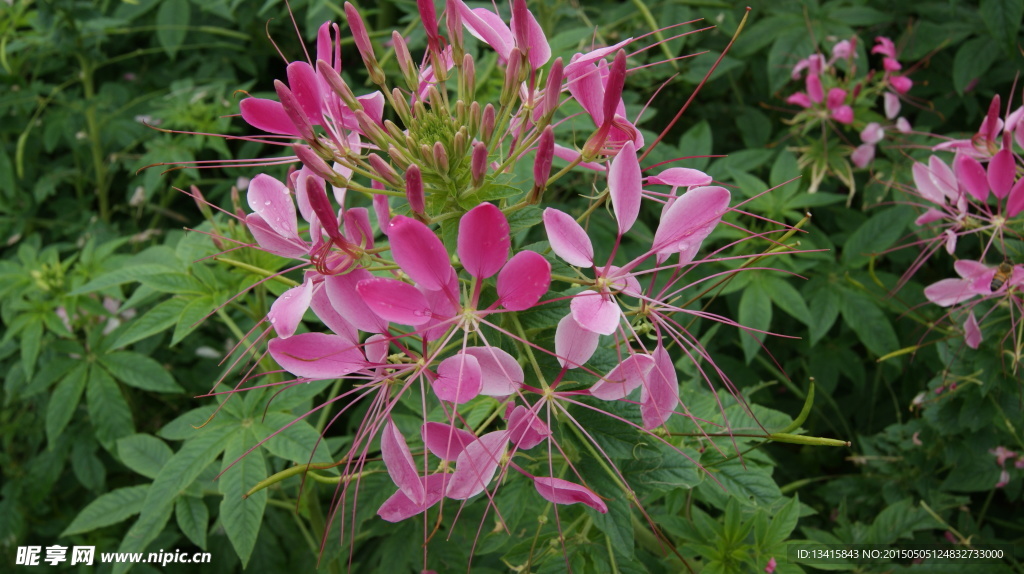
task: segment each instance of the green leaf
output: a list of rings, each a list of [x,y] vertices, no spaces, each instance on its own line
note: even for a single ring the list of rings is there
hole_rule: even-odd
[[[187,34],[190,17],[190,4],[188,0],[165,0],[160,4],[157,14],[156,20],[159,24],[157,31],[157,35],[159,42],[169,57],[173,59],[183,43]]]
[[[138,353],[127,351],[116,351],[99,357],[99,362],[115,378],[131,386],[148,391],[178,393],[183,392],[182,388],[176,384],[173,378],[164,367],[154,360]]]
[[[1007,54],[1012,55],[1018,37],[1022,16],[1024,16],[1024,0],[981,0],[979,11],[980,16],[996,41]]]
[[[778,509],[772,519],[767,531],[762,538],[758,541],[762,551],[767,551],[772,548],[788,539],[798,523],[800,511],[800,504],[797,496],[795,496],[787,501],[785,505]]]
[[[192,439],[198,436],[205,430],[239,422],[235,418],[223,413],[211,419],[217,409],[217,405],[206,405],[189,411],[175,418],[157,432],[158,436],[167,440],[185,440]]]
[[[710,155],[712,151],[712,134],[710,126],[706,120],[702,120],[686,131],[681,138],[678,147],[681,153],[688,157],[691,156],[703,156]],[[685,166],[694,169],[703,170],[707,168],[710,159],[706,157],[696,157],[686,161]]]
[[[772,301],[780,308],[788,314],[810,327],[813,322],[812,315],[800,293],[793,287],[787,279],[776,275],[768,275],[763,278],[764,286]]]
[[[134,426],[130,409],[115,380],[101,368],[93,368],[89,372],[89,380],[86,394],[89,414],[98,441],[108,450],[114,450],[115,441],[119,438],[134,433]]]
[[[26,375],[26,379],[32,379],[36,362],[39,354],[43,330],[43,322],[41,318],[37,318],[27,324],[25,328],[21,330],[21,351],[22,365]]]
[[[160,303],[155,306],[142,316],[128,324],[122,331],[112,347],[117,348],[123,347],[156,334],[176,324],[183,311],[184,307],[188,304],[188,299],[176,297]]]
[[[140,512],[143,503],[150,484],[119,488],[104,494],[88,504],[81,511],[60,535],[62,537],[84,533],[120,522]]]
[[[156,437],[146,434],[136,434],[121,438],[117,442],[117,452],[123,464],[132,470],[148,478],[155,479],[166,462],[171,459],[174,453],[168,445]]]
[[[762,331],[767,331],[770,327],[772,316],[772,304],[768,293],[764,288],[760,280],[755,280],[750,283],[747,288],[743,290],[739,304],[738,317],[740,324],[751,329]],[[749,364],[761,347],[760,343],[764,340],[766,334],[753,331],[741,330],[740,335],[745,361]]]
[[[65,376],[56,387],[47,405],[45,429],[48,442],[52,447],[71,419],[80,401],[83,391],[86,387],[88,368],[85,363],[80,363]]]
[[[807,295],[811,315],[813,319],[810,329],[810,343],[813,347],[831,328],[839,314],[840,295],[830,282],[821,278],[813,278],[804,290]]]
[[[763,146],[767,144],[771,136],[772,128],[772,123],[765,113],[753,107],[748,106],[734,119],[743,140],[745,147],[750,148],[755,148]]]
[[[993,40],[987,37],[980,37],[968,40],[960,45],[954,58],[952,73],[953,86],[959,95],[963,95],[965,90],[974,80],[982,78],[989,69],[1001,56],[1000,51]]]
[[[726,502],[721,496],[732,497],[745,505],[758,507],[769,507],[776,503],[782,496],[780,490],[771,476],[771,469],[753,463],[748,458],[745,465],[738,459],[733,459],[716,467],[713,476],[718,482],[711,480],[705,480],[700,486],[709,499],[718,500],[718,506]]]
[[[139,278],[139,282],[157,291],[175,294],[204,294],[209,291],[203,284],[194,277],[185,273],[168,271],[147,275]]]
[[[529,206],[513,213],[508,216],[508,220],[510,228],[510,235],[514,236],[520,231],[534,227],[542,221],[542,210],[535,206]]]
[[[784,183],[800,176],[801,172],[795,155],[791,151],[785,150],[781,150],[778,154],[771,168],[769,179],[771,186],[778,186]],[[788,184],[794,188],[799,188],[799,182],[793,182]]]
[[[182,310],[177,320],[170,345],[173,346],[179,342],[198,327],[206,316],[210,314],[216,306],[213,296],[206,295],[190,300]]]
[[[890,22],[892,18],[890,14],[864,6],[848,6],[832,9],[829,13],[829,18],[846,26],[859,27],[866,27]]]
[[[502,199],[514,197],[523,193],[523,191],[516,187],[508,185],[491,182],[484,185],[478,190],[458,200],[459,205],[464,209],[469,210],[484,202],[495,202]]]
[[[877,356],[882,356],[899,348],[898,340],[895,332],[888,318],[875,301],[857,292],[847,290],[840,300],[840,308],[844,321],[851,327],[868,350]]]
[[[272,435],[276,430],[281,429],[277,434],[267,440],[263,446],[274,455],[299,464],[316,463],[333,463],[326,442],[322,441],[319,434],[310,423],[305,420],[296,420],[295,416],[287,413],[277,412],[272,412],[267,414],[264,420],[253,424],[253,431],[261,440]],[[312,451],[315,446],[317,451]]]
[[[90,490],[97,492],[102,491],[106,476],[106,469],[95,453],[96,443],[92,438],[85,435],[75,442],[71,452],[70,460],[73,472],[75,476],[81,484]]]
[[[246,454],[247,450],[257,442],[255,436],[250,432],[235,434],[228,444],[225,452],[223,470],[218,484],[223,496],[220,507],[220,519],[226,533],[240,559],[244,569],[252,553],[261,525],[267,501],[267,491],[263,489],[244,499],[244,495],[249,489],[268,476],[261,449],[256,449]]]
[[[170,269],[166,266],[158,264],[129,264],[107,273],[103,274],[82,286],[70,292],[70,295],[81,295],[106,289],[115,286],[138,281],[145,276],[167,273]]]
[[[902,236],[907,225],[914,217],[912,210],[905,206],[898,206],[881,211],[863,223],[847,240],[842,253],[842,260],[845,265],[851,267],[859,267],[865,265],[871,258],[889,247]]]
[[[197,546],[205,550],[209,520],[209,510],[202,499],[194,496],[181,496],[175,506],[176,521],[182,533]]]

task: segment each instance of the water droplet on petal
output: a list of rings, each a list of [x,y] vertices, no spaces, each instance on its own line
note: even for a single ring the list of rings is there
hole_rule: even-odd
[[[265,207],[266,206],[269,206],[273,203],[269,200],[268,200],[264,202]]]

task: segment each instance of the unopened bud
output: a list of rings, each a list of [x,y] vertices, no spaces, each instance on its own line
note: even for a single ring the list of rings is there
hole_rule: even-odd
[[[428,39],[428,49],[435,52],[440,51],[440,42],[437,16],[433,0],[417,0],[417,6],[424,29]]]
[[[376,154],[369,154],[367,160],[371,167],[377,174],[382,179],[394,187],[400,187],[402,182],[398,174],[393,167]]]
[[[476,140],[473,145],[471,161],[471,168],[472,186],[477,189],[483,184],[485,176],[487,172],[489,151],[485,143]]]
[[[372,82],[383,87],[386,78],[376,59],[368,33],[364,23],[357,9],[349,3],[346,2],[344,7],[347,19],[354,41],[363,61]]]
[[[441,142],[435,142],[433,149],[433,157],[435,169],[442,173],[447,173],[449,170],[448,156],[444,146]]]
[[[538,140],[536,157],[534,163],[534,189],[542,191],[546,186],[547,179],[550,175],[554,152],[554,140],[553,127],[549,125],[542,131]]]
[[[398,141],[402,141],[405,137],[404,131],[400,128],[390,120],[384,120],[384,129],[394,140]]]
[[[312,176],[308,176],[306,182],[306,190],[308,199],[310,206],[316,215],[318,220],[331,239],[342,244],[347,243],[339,229],[339,222],[333,207],[328,198],[325,187]]]
[[[419,78],[417,67],[413,60],[403,36],[397,31],[393,31],[392,36],[392,42],[395,52],[396,60],[408,88],[413,91],[418,90]]]
[[[420,144],[419,148],[421,159],[428,165],[434,165],[433,146],[424,143]]]
[[[452,149],[453,147],[453,155],[457,158],[462,158],[466,155],[469,139],[467,127],[462,126],[453,138]]]
[[[457,125],[461,125],[464,126],[466,122],[466,106],[464,101],[461,99],[455,102],[454,110],[454,116],[457,122]]]
[[[395,164],[400,170],[406,170],[412,163],[411,159],[402,151],[392,144],[388,149],[388,155]]]
[[[295,127],[300,138],[310,143],[314,143],[317,139],[310,120],[289,88],[281,81],[275,80],[274,84],[280,101],[285,112]]]
[[[430,104],[432,110],[436,113],[440,112],[442,110],[446,110],[446,107],[439,91],[435,85],[430,85],[427,91],[427,98]]]
[[[412,107],[413,111],[413,117],[421,120],[427,116],[427,111],[425,106],[422,100],[417,99],[414,103]]]
[[[381,126],[374,121],[362,110],[356,110],[354,113],[360,132],[374,143],[379,148],[383,149],[386,145],[388,141],[388,136]]]
[[[333,181],[337,179],[338,175],[325,161],[310,148],[303,145],[297,144],[293,146],[293,150],[300,162],[312,172],[326,181]]]
[[[206,219],[212,219],[212,213],[209,204],[197,186],[193,185],[190,187],[191,195],[197,206],[200,211]]]
[[[510,54],[508,63],[506,68],[503,86],[499,100],[500,106],[506,106],[510,105],[518,94],[521,81],[520,75],[522,68],[522,54],[518,48],[513,48]]]
[[[363,109],[363,107],[339,73],[323,60],[318,60],[316,65],[319,76],[324,79],[333,92],[340,98],[347,108],[353,111]]]
[[[447,0],[445,12],[446,16],[446,25],[449,35],[448,39],[453,51],[453,59],[457,61],[461,60],[464,55],[463,36],[461,15],[459,11],[459,4],[454,0]]]
[[[413,164],[406,170],[405,177],[405,182],[406,196],[411,210],[417,214],[423,214],[425,208],[424,193],[421,171],[417,165]]]
[[[471,101],[475,99],[475,87],[476,83],[475,70],[475,64],[472,55],[466,53],[462,61],[462,66],[461,75],[459,79],[460,83],[460,93],[462,98],[466,100]]]
[[[397,87],[392,90],[392,101],[393,107],[401,120],[407,125],[412,121],[412,111],[405,96]]]
[[[483,141],[490,141],[495,129],[495,125],[496,117],[495,110],[492,104],[488,103],[484,108],[481,120],[481,127],[480,129]]]
[[[549,122],[560,102],[561,85],[563,74],[563,63],[562,58],[557,58],[552,65],[545,85],[545,89],[542,106],[545,123]]]
[[[626,74],[626,55],[624,51],[620,49],[616,54],[610,69],[606,86],[603,103],[604,123],[612,121],[619,103],[620,103]]]
[[[477,135],[479,132],[481,121],[481,109],[479,103],[475,101],[472,101],[469,107],[468,120],[466,123],[471,134]]]

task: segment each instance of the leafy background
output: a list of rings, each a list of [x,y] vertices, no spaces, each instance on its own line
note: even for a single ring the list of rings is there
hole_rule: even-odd
[[[221,376],[231,386],[239,375],[217,361],[260,319],[285,285],[269,283],[205,317],[258,279],[244,267],[277,269],[283,262],[262,253],[234,253],[233,264],[202,259],[220,251],[198,229],[244,238],[223,216],[207,217],[178,189],[197,185],[212,203],[235,210],[237,178],[256,175],[253,169],[138,171],[153,163],[260,157],[274,152],[252,143],[178,132],[245,134],[235,114],[240,91],[266,94],[285,68],[274,46],[295,59],[302,50],[283,3],[228,0],[15,1],[0,12],[0,238],[4,242],[0,264],[0,370],[5,373],[0,433],[0,555],[12,566],[18,545],[95,545],[98,551],[193,548],[212,552],[215,572],[305,570],[412,571],[420,566],[420,523],[385,524],[373,512],[390,488],[385,474],[364,477],[353,548],[336,543],[338,522],[327,520],[337,475],[323,470],[317,480],[284,481],[241,502],[241,493],[271,473],[306,461],[326,426],[327,414],[287,424],[338,391],[338,384],[303,385],[270,401],[270,392],[249,392],[235,400],[200,399]],[[1009,97],[1022,62],[1019,33],[1024,1],[998,0],[905,3],[831,0],[754,2],[747,28],[676,127],[645,164],[693,156],[676,164],[705,170],[746,197],[800,176],[783,98],[794,90],[788,74],[797,59],[856,34],[863,64],[876,34],[894,38],[915,83],[904,109],[916,131],[858,176],[856,193],[830,178],[811,196],[804,177],[750,203],[749,210],[792,224],[814,211],[799,242],[812,253],[775,258],[771,265],[798,275],[764,272],[740,273],[714,302],[716,310],[752,327],[799,338],[756,338],[723,329],[698,333],[767,428],[783,428],[801,411],[813,377],[817,394],[803,432],[853,441],[849,449],[723,440],[722,452],[745,451],[743,460],[680,439],[709,474],[600,420],[602,446],[618,453],[640,499],[682,556],[704,572],[762,571],[769,557],[779,560],[778,572],[816,571],[785,560],[787,544],[803,541],[861,543],[945,543],[947,531],[960,541],[1022,546],[1022,474],[995,490],[999,470],[988,450],[1001,444],[1021,451],[1022,383],[996,347],[969,353],[935,308],[923,306],[922,286],[952,274],[950,258],[937,258],[895,296],[890,291],[914,257],[912,248],[877,255],[907,241],[915,214],[889,182],[907,182],[910,160],[927,156],[928,134],[973,134],[994,94]],[[715,29],[667,42],[642,57],[708,52],[630,75],[627,105],[637,111],[670,76],[640,124],[651,142],[724,48],[745,10],[728,2],[530,2],[557,53],[569,53],[595,36],[608,43],[650,31],[653,23],[703,19]],[[574,571],[675,572],[682,566],[635,516],[633,523],[566,508],[563,523],[580,519],[595,528],[572,531],[564,547],[547,545],[556,527],[516,500],[532,495],[525,481],[509,481],[498,497],[513,535],[484,532],[474,553],[474,572],[507,571],[528,562],[535,571],[563,571],[567,558]],[[430,551],[443,569],[464,568],[484,505],[476,505]],[[360,5],[373,29],[407,32],[413,48],[425,45],[411,0]],[[325,19],[344,19],[340,4],[298,0],[291,5],[305,41]],[[683,398],[695,415],[722,422],[722,412],[682,363]],[[361,415],[357,410],[330,429],[313,462],[328,462],[348,441]],[[1021,556],[977,571],[1022,572]],[[753,425],[737,404],[725,404],[733,426]],[[583,178],[567,184],[553,200],[571,203]],[[231,466],[248,449],[280,428],[287,429]],[[629,516],[629,504],[613,499],[610,515]],[[836,569],[877,572],[881,565],[837,565]],[[879,359],[926,341],[915,353]],[[345,72],[360,86],[356,61]],[[934,393],[956,380],[956,392]],[[653,229],[655,212],[640,219]]]

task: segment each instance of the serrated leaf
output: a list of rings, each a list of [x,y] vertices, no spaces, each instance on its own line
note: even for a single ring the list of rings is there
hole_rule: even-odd
[[[209,510],[201,498],[190,496],[181,496],[175,505],[175,514],[177,523],[182,533],[201,549],[206,549],[207,532],[209,524]]]
[[[507,217],[510,228],[510,234],[513,236],[519,232],[533,227],[541,223],[543,213],[541,209],[535,206],[529,206],[512,213]]]
[[[732,497],[747,506],[764,507],[769,507],[776,503],[782,495],[780,490],[771,476],[770,469],[752,463],[748,460],[745,466],[737,458],[716,467],[713,476],[720,484],[712,480],[706,480],[699,486],[710,499],[715,500],[717,506],[727,503],[726,497]]]
[[[810,326],[810,343],[813,347],[831,328],[839,314],[840,296],[829,283],[821,279],[812,279],[805,291],[808,295],[809,309],[813,320]]]
[[[678,147],[682,154],[688,157],[697,156],[706,156],[711,154],[713,141],[712,134],[710,126],[706,120],[702,120],[686,131],[680,139]],[[685,166],[694,169],[703,170],[707,168],[710,159],[706,157],[695,157],[686,161]]]
[[[478,190],[458,200],[459,205],[464,209],[469,210],[484,202],[496,202],[502,199],[514,197],[523,193],[521,189],[508,185],[492,182],[484,185]]]
[[[316,463],[332,463],[328,447],[325,441],[320,440],[320,435],[309,422],[303,419],[297,421],[294,415],[280,412],[272,412],[267,414],[263,422],[253,424],[253,431],[258,438],[264,439],[272,435],[276,430],[281,429],[276,435],[266,441],[263,446],[274,455],[299,464]],[[317,447],[314,454],[313,447]]]
[[[212,295],[206,295],[190,300],[182,310],[176,323],[170,346],[174,346],[199,326],[204,318],[210,314],[216,306]]]
[[[60,535],[62,537],[84,533],[120,522],[140,512],[144,500],[150,486],[150,484],[119,488],[104,494],[88,504],[81,511]]]
[[[86,387],[88,368],[86,364],[80,363],[67,374],[57,385],[47,405],[45,429],[48,442],[52,447],[71,419],[80,402],[83,391]]]
[[[220,520],[228,537],[245,568],[254,548],[262,522],[267,500],[267,491],[263,489],[246,498],[242,498],[250,488],[268,476],[262,452],[259,448],[246,454],[246,451],[258,441],[251,432],[235,434],[227,446],[224,457],[223,473],[218,481],[219,488],[223,496],[220,507]]]
[[[43,322],[40,317],[35,320],[29,322],[25,328],[21,330],[20,336],[22,365],[26,375],[26,379],[32,379],[36,362],[39,354],[43,330]]]
[[[72,449],[70,459],[73,472],[75,476],[81,484],[90,490],[97,492],[102,490],[106,476],[106,469],[101,461],[94,452],[96,447],[95,443],[90,437],[77,441]]]
[[[69,293],[71,295],[81,295],[106,289],[115,286],[138,281],[145,276],[166,273],[170,270],[166,265],[152,264],[133,264],[124,266],[99,276]]]
[[[206,287],[194,277],[185,273],[168,271],[147,275],[139,278],[139,282],[156,291],[175,294],[204,294],[208,291]]]
[[[1022,16],[1024,16],[1024,2],[1020,0],[981,0],[979,11],[980,16],[996,41],[1006,53],[1012,54],[1018,37]]]
[[[987,37],[980,37],[968,40],[959,47],[954,58],[952,73],[953,86],[959,95],[963,95],[966,89],[974,80],[982,78],[988,70],[1001,56],[1000,51],[993,40]]]
[[[127,351],[116,351],[99,357],[99,362],[113,376],[124,383],[140,389],[157,392],[174,393],[183,392],[182,388],[177,384],[165,368],[156,361],[138,353]]]
[[[771,300],[760,281],[753,281],[742,291],[738,311],[738,317],[740,324],[751,329],[762,331],[767,331],[770,326],[772,317],[772,307]],[[753,331],[741,330],[740,337],[741,343],[744,353],[745,361],[749,364],[761,347],[760,343],[764,340],[766,334]]]
[[[121,438],[117,442],[117,452],[123,464],[132,470],[148,478],[155,479],[166,462],[171,459],[174,453],[168,445],[156,437],[146,434],[136,434]]]
[[[764,277],[763,282],[766,290],[772,301],[785,312],[806,325],[811,326],[813,322],[812,315],[803,298],[787,279],[774,275]]]
[[[190,4],[188,0],[165,0],[159,6],[156,19],[159,24],[157,31],[157,36],[161,46],[172,60],[182,45],[187,34],[190,17]]]
[[[865,347],[875,355],[880,357],[898,348],[898,340],[895,332],[888,318],[875,301],[859,293],[848,291],[840,299],[840,309],[844,320],[854,331]]]
[[[90,420],[95,432],[97,440],[108,450],[113,450],[117,439],[135,432],[130,409],[115,380],[104,369],[95,367],[90,369],[86,396]]]
[[[129,323],[119,336],[111,348],[119,348],[149,337],[167,329],[176,323],[184,308],[188,303],[187,299],[175,297],[156,305],[145,314]]]
[[[907,225],[914,217],[913,211],[905,206],[898,206],[887,209],[876,214],[863,223],[847,240],[842,253],[842,259],[844,264],[849,267],[858,267],[864,265],[874,256],[893,245],[903,234]]]

